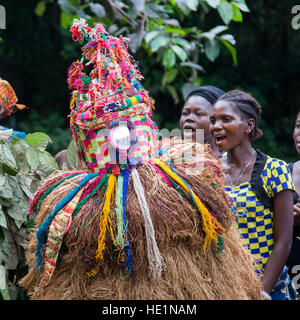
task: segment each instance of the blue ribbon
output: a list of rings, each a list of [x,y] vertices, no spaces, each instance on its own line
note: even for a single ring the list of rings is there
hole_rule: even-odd
[[[43,254],[44,252],[43,247],[47,240],[47,231],[56,213],[60,211],[67,203],[71,201],[81,188],[90,180],[100,174],[98,173],[89,173],[86,177],[82,179],[78,186],[71,190],[67,196],[58,203],[55,207],[50,213],[46,219],[39,228],[36,232],[37,243],[35,255],[36,257],[34,265],[37,272],[39,267],[42,266],[43,258]]]

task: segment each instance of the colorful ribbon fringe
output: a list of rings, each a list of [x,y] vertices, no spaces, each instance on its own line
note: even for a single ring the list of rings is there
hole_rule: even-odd
[[[96,266],[88,274],[89,278],[95,277],[98,272],[103,261],[103,253],[106,247],[107,234],[109,234],[115,248],[114,251],[118,252],[117,262],[122,273],[122,278],[126,277],[134,272],[132,264],[130,245],[127,232],[127,222],[125,209],[128,190],[129,174],[129,170],[123,170],[120,175],[108,174],[102,175],[97,173],[89,174],[82,172],[56,175],[44,185],[43,194],[40,189],[31,201],[32,206],[28,213],[36,215],[39,211],[41,203],[49,194],[67,180],[77,176],[81,174],[85,176],[78,185],[70,191],[68,195],[57,204],[36,232],[38,242],[36,249],[36,259],[34,263],[35,268],[38,272],[40,266],[44,268],[44,281],[47,286],[55,270],[61,247],[64,236],[69,229],[74,219],[82,206],[97,192],[101,190],[105,192],[103,204],[100,204],[98,211],[80,231],[84,230],[93,220],[98,214],[100,222],[99,226],[98,247],[96,251]],[[111,208],[114,197],[116,204],[116,217],[114,217]],[[101,194],[96,196],[101,198]],[[113,224],[116,220],[116,226]],[[33,211],[36,206],[37,209]]]
[[[203,229],[205,233],[205,236],[203,248],[205,250],[210,246],[212,241],[215,241],[219,248],[224,245],[222,233],[225,232],[224,227],[220,226],[216,219],[210,214],[206,207],[201,201],[198,197],[190,188],[187,183],[174,172],[165,164],[158,159],[152,158],[153,163],[159,167],[169,177],[176,183],[177,183],[185,194],[188,195],[190,199],[194,204],[201,216],[202,220]]]
[[[69,229],[73,221],[80,209],[93,195],[101,199],[104,191],[103,203],[99,203],[99,211],[82,227],[81,232],[93,221],[95,217],[99,216],[99,226],[98,247],[95,254],[96,266],[87,274],[89,278],[95,277],[99,271],[104,259],[104,254],[108,235],[114,247],[113,252],[117,252],[117,261],[123,278],[134,272],[131,256],[130,242],[127,232],[126,203],[128,190],[129,176],[131,174],[133,185],[144,221],[150,276],[155,279],[161,276],[164,263],[156,242],[155,231],[145,196],[144,190],[137,170],[135,169],[121,171],[119,175],[77,172],[70,174],[63,174],[55,176],[46,183],[44,188],[52,184],[44,193],[38,192],[32,201],[37,208],[34,215],[38,213],[42,200],[64,182],[73,177],[84,175],[79,185],[72,189],[68,195],[57,204],[36,232],[37,240],[35,268],[44,267],[44,282],[48,284],[55,270],[64,235]],[[173,185],[181,195],[193,202],[201,216],[203,228],[205,235],[203,249],[206,250],[213,240],[218,244],[218,252],[223,250],[225,243],[223,235],[224,230],[210,213],[194,192],[190,188],[185,181],[160,160],[153,158],[151,164],[169,185]],[[115,211],[110,210],[115,202]]]

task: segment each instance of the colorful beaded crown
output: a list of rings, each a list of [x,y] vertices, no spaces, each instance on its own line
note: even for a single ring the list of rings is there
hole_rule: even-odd
[[[71,29],[73,40],[82,43],[82,60],[73,62],[68,71],[68,87],[73,90],[70,106],[70,125],[72,134],[75,141],[79,158],[93,172],[113,172],[133,167],[139,164],[148,162],[154,152],[155,140],[157,128],[151,118],[153,101],[139,81],[143,78],[134,59],[128,54],[128,38],[110,36],[101,24],[96,24],[94,28],[90,28],[83,19],[74,19]],[[90,68],[89,74],[83,71],[84,67]]]

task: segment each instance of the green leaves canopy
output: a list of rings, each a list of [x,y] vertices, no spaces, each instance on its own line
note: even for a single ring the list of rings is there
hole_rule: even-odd
[[[7,274],[9,270],[15,273],[20,273],[18,269],[24,260],[24,244],[27,228],[31,223],[28,217],[27,212],[29,204],[29,198],[37,191],[41,180],[58,168],[56,161],[46,150],[47,145],[52,141],[48,136],[40,131],[35,133],[28,134],[24,140],[15,137],[9,138],[0,138],[0,299],[16,299],[18,293],[18,289],[16,285],[9,281]]]
[[[177,70],[176,75],[179,75],[195,86],[200,82],[200,77],[204,69],[199,63],[200,57],[203,53],[212,62],[218,58],[223,48],[231,54],[235,66],[237,62],[237,56],[233,41],[227,37],[222,37],[221,33],[227,30],[231,21],[243,22],[243,12],[250,12],[244,0],[235,0],[231,1],[223,0],[171,0],[167,1],[161,0],[126,0],[122,1],[116,0],[99,1],[95,3],[77,0],[59,0],[58,3],[61,9],[61,26],[68,30],[74,18],[85,18],[90,24],[98,22],[104,24],[108,32],[117,36],[121,34],[131,38],[130,48],[134,53],[143,48],[151,56],[155,55],[157,63],[167,75],[161,77],[161,91],[169,92],[176,102],[182,90],[176,88],[176,77],[170,77],[170,72],[174,75],[173,69]],[[190,19],[191,14],[206,15],[211,11],[215,11],[219,16],[218,26],[210,30],[201,31],[196,23],[191,26],[185,22]],[[45,1],[40,1],[35,8],[38,15],[43,14]]]

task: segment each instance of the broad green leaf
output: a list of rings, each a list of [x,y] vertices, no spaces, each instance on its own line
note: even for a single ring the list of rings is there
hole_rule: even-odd
[[[4,289],[0,289],[0,293],[2,297],[3,300],[11,300],[10,297],[8,288],[7,287]]]
[[[177,37],[173,37],[172,40],[172,42],[174,42],[182,47],[183,47],[187,50],[189,50],[191,47],[190,42],[185,39]]]
[[[179,99],[178,94],[175,87],[170,85],[167,85],[166,87],[171,95],[176,105],[179,101]]]
[[[59,0],[57,1],[59,5],[60,6],[62,11],[66,13],[68,15],[74,14],[76,11],[76,7],[77,9],[76,5],[72,4],[72,2],[68,0]],[[78,4],[77,5],[78,7]]]
[[[206,14],[209,13],[210,9],[207,3],[208,2],[204,2],[207,0],[199,0],[199,2],[201,6]]]
[[[72,5],[76,6],[80,6],[80,4],[81,0],[68,0]]]
[[[158,30],[153,30],[148,33],[147,34],[145,37],[145,42],[148,43],[153,39],[159,35],[160,31]]]
[[[2,290],[6,288],[6,271],[4,266],[0,265],[0,290]]]
[[[15,231],[16,228],[13,224],[12,230],[6,230],[7,238],[9,243],[10,249],[9,254],[5,262],[5,268],[8,270],[12,270],[16,269],[18,263],[19,257],[18,251],[17,248],[18,243],[15,242],[16,237]],[[13,235],[14,232],[14,237]]]
[[[215,40],[207,40],[205,43],[205,53],[208,59],[213,62],[218,56],[220,52],[220,48],[218,42]]]
[[[72,139],[69,144],[67,150],[67,164],[69,168],[79,168],[80,166],[80,161],[79,161],[76,149],[75,141]]]
[[[5,163],[5,164],[13,169],[17,169],[17,165],[13,155],[10,149],[11,145],[10,142],[4,141],[3,140],[0,144],[0,163]]]
[[[14,202],[12,206],[7,208],[7,212],[9,216],[15,220],[23,221],[22,222],[22,223],[27,221],[27,217],[28,201],[23,200],[19,199],[19,200]]]
[[[2,164],[1,164],[3,172],[8,174],[12,176],[15,176],[18,172],[18,170],[17,170],[13,168],[12,168],[6,164],[4,163]]]
[[[223,34],[225,35],[221,35],[220,38],[229,42],[233,45],[237,44],[236,43],[236,41],[233,36],[234,35],[228,34]]]
[[[187,59],[187,55],[185,51],[180,47],[177,45],[172,45],[171,47],[172,49],[180,59],[181,61],[185,61]]]
[[[0,250],[5,254],[5,256],[9,255],[10,251],[10,247],[7,236],[8,232],[7,231],[9,230],[6,230],[2,229],[2,232],[1,232],[3,236],[1,236],[0,246]]]
[[[213,8],[216,9],[219,4],[220,4],[220,0],[206,0],[207,4]]]
[[[25,149],[22,151],[18,151],[23,148],[18,143],[17,147],[12,150],[14,153],[14,154],[18,169],[19,172],[27,173],[30,171],[30,167],[27,161],[26,157],[26,153]],[[28,146],[26,143],[26,148],[28,148]]]
[[[177,6],[183,11],[184,15],[187,15],[190,9],[187,4],[188,1],[186,0],[176,0]]]
[[[168,48],[164,53],[163,57],[163,61],[162,62],[164,66],[168,69],[172,68],[175,65],[176,61],[176,57],[174,51],[170,48]]]
[[[153,19],[158,19],[160,17],[158,13],[157,14],[156,10],[151,7],[150,3],[146,3],[145,6],[145,11],[147,15],[148,16]]]
[[[18,289],[17,289],[16,285],[15,285],[10,281],[8,281],[7,284],[8,291],[9,295],[8,299],[11,300],[17,300],[18,293]]]
[[[163,25],[163,21],[160,17],[159,19],[156,19],[156,22],[158,26],[162,26]]]
[[[181,90],[182,92],[182,93],[184,100],[185,100],[187,96],[195,87],[195,85],[193,83],[189,82],[188,82],[184,84]]]
[[[105,18],[106,14],[104,6],[99,3],[89,3],[89,6],[92,12],[99,18]]]
[[[186,3],[189,9],[193,11],[197,11],[198,6],[199,4],[199,0],[187,0]]]
[[[170,2],[172,6],[176,6],[177,5],[176,0],[169,0],[169,2]]]
[[[14,136],[12,136],[13,130],[14,129],[2,130],[0,128],[0,139],[3,140],[7,140],[12,137],[16,137]]]
[[[60,14],[60,23],[62,28],[65,29],[69,29],[72,23],[73,19],[76,16],[72,15],[69,15],[62,11]]]
[[[7,175],[6,181],[7,181],[3,187],[1,189],[0,193],[0,197],[1,197],[7,200],[8,199],[12,199],[13,197],[13,190],[10,185],[9,182],[8,177]]]
[[[158,18],[164,19],[168,18],[168,15],[166,11],[164,6],[160,5],[153,1],[149,1],[145,2],[145,11],[148,16],[153,19],[160,19]]]
[[[52,155],[46,151],[39,153],[39,161],[42,167],[43,166],[50,166],[48,167],[54,166],[57,170],[58,168],[58,167],[57,163]]]
[[[36,171],[36,172],[40,177],[42,179],[46,178],[48,176],[56,170],[57,170],[57,163],[56,166],[44,166],[40,165]]]
[[[238,6],[240,10],[246,12],[250,12],[250,10],[247,5],[245,1],[246,0],[235,0],[231,2],[233,3],[237,6]]]
[[[12,150],[16,152],[23,153],[24,153],[27,148],[28,148],[28,144],[25,140],[21,139],[20,139],[13,144],[13,148]]]
[[[24,198],[24,194],[20,186],[20,178],[21,174],[19,173],[15,176],[11,176],[7,177],[7,180],[13,191],[14,198],[15,197],[20,199]],[[27,197],[26,200],[27,202]],[[29,176],[30,178],[30,175]]]
[[[159,48],[167,45],[169,41],[169,38],[162,35],[159,35],[151,41],[150,46],[152,52],[156,52]]]
[[[5,262],[6,257],[4,253],[3,254],[2,250],[0,250],[0,264],[3,264],[4,260]],[[1,242],[1,238],[0,236],[0,240]]]
[[[29,147],[26,151],[26,157],[27,161],[32,169],[36,170],[40,164],[39,155],[39,151],[35,148],[33,147]]]
[[[233,11],[233,15],[232,20],[238,22],[242,22],[243,20],[243,16],[238,6],[233,3],[231,3]]]
[[[5,185],[6,181],[6,180],[5,176],[1,175],[0,176],[0,190],[1,188],[1,187]]]
[[[138,33],[136,33],[128,34],[128,36],[131,40],[130,44],[129,45],[133,52],[137,52],[136,51],[140,46],[143,40],[144,36],[144,32],[142,31]]]
[[[186,33],[186,31],[184,29],[176,27],[169,26],[166,26],[165,30],[164,28],[164,32],[169,33],[176,33],[181,35],[185,35]]]
[[[163,20],[164,25],[169,26],[176,28],[181,28],[180,23],[177,19],[164,19],[164,22]]]
[[[0,206],[0,227],[6,228],[7,230],[7,224],[5,216],[1,205]],[[1,264],[1,260],[0,262]]]
[[[202,33],[201,37],[202,37],[212,40],[214,39],[216,35],[226,30],[228,30],[228,27],[227,26],[219,25],[221,26],[217,26],[213,28],[207,32]]]
[[[224,46],[228,49],[231,54],[234,64],[235,65],[237,65],[237,54],[236,49],[232,46],[230,42],[227,41],[229,40],[225,40],[221,38],[218,38],[219,41],[223,43]]]
[[[162,79],[162,84],[165,85],[168,83],[170,83],[174,80],[178,73],[178,69],[172,69],[168,71],[167,71],[164,75]]]
[[[30,188],[33,180],[33,176],[27,176],[29,175],[19,173],[18,176],[18,178],[19,184],[21,188],[28,198],[30,198],[32,197],[32,193]]]
[[[44,1],[40,1],[35,8],[35,11],[36,15],[40,16],[44,16],[43,15],[46,9],[46,2]]]
[[[228,25],[232,19],[233,15],[233,9],[230,3],[226,2],[221,2],[217,7],[217,9],[219,13],[220,16],[226,25]]]
[[[41,148],[41,150],[45,150],[47,145],[52,142],[49,136],[46,134],[42,132],[37,132],[29,134],[28,134],[25,139],[26,142],[31,145],[36,146]]]
[[[204,71],[203,67],[198,64],[190,62],[182,62],[179,64],[183,67],[188,67],[193,68],[199,71],[204,72]]]

